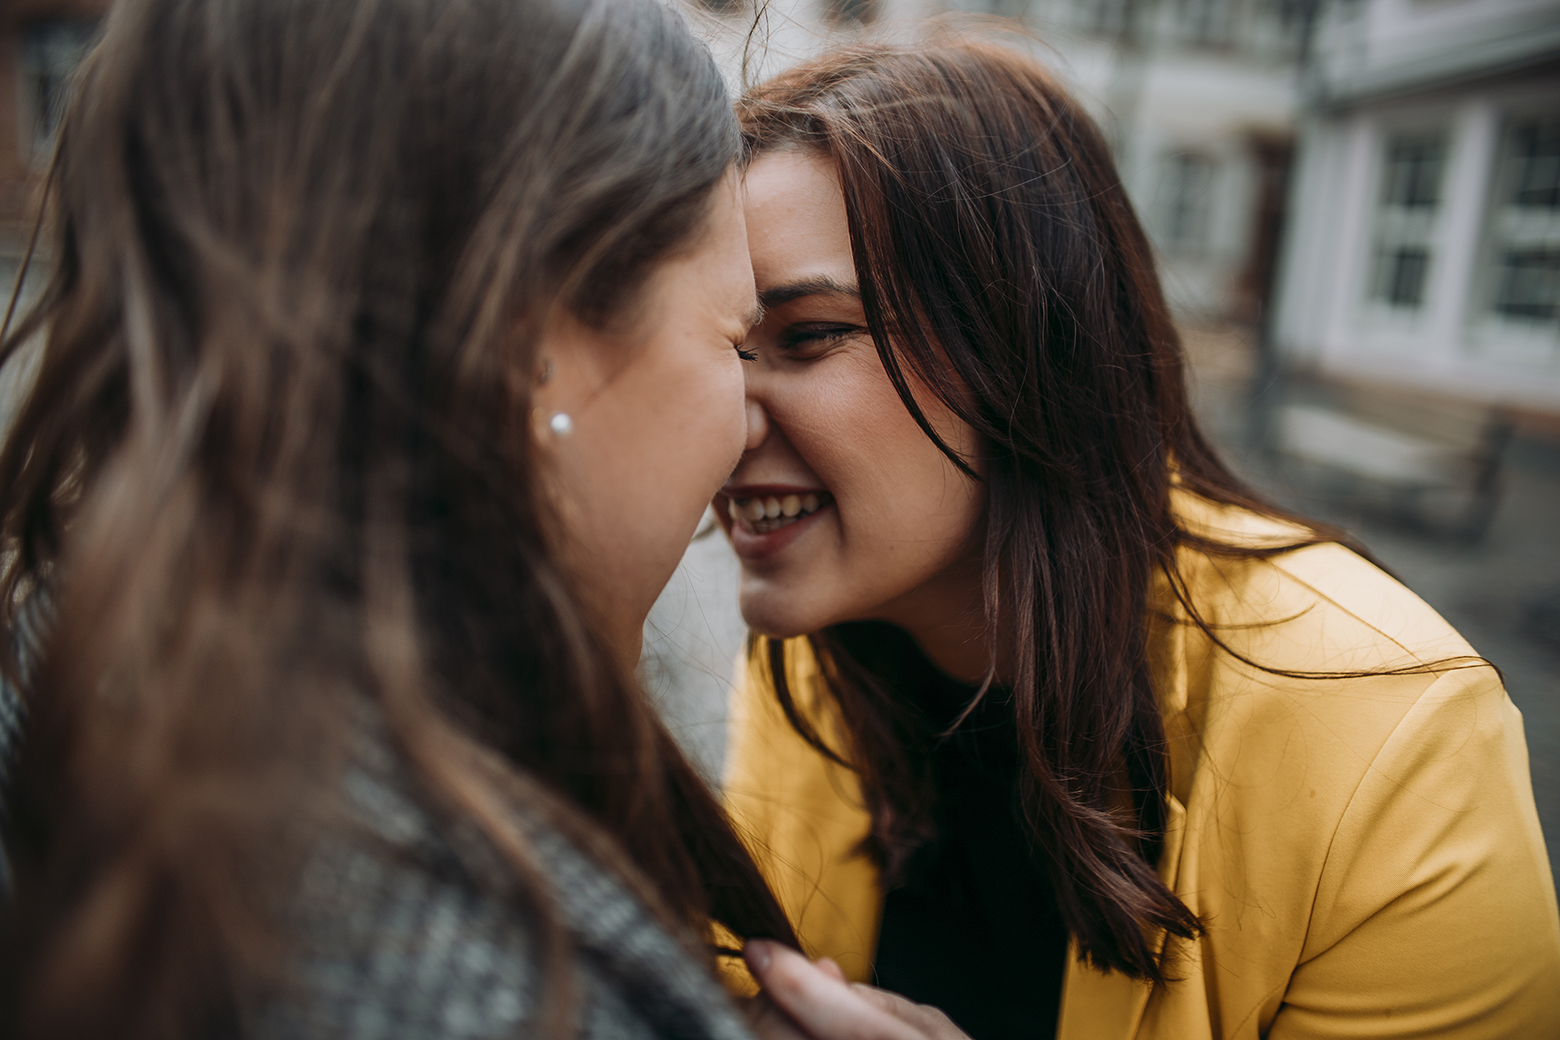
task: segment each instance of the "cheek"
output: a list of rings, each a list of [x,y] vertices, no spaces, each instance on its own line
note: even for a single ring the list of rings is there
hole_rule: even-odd
[[[855,566],[881,576],[885,583],[897,586],[917,583],[951,561],[966,543],[979,510],[979,489],[928,439],[911,417],[901,411],[892,422],[884,423],[859,435],[860,450],[851,461],[839,498],[845,548]]]
[[[877,608],[917,588],[962,560],[980,521],[984,498],[981,486],[961,473],[919,429],[873,355],[796,379],[775,405],[775,417],[800,457],[836,498],[834,522],[782,569],[751,577],[744,587],[744,611],[761,628],[809,631],[837,622],[872,617]],[[928,408],[929,419],[958,448],[962,448],[961,425]]]
[[[659,579],[665,581],[682,555],[705,509],[741,459],[746,435],[742,369],[733,351],[729,359],[703,352],[669,367],[656,385],[638,396],[644,408],[637,422],[624,432],[625,442],[634,446],[637,500],[648,508],[636,511],[636,521],[647,525],[646,536],[657,539],[656,551],[670,562]]]
[[[654,494],[677,495],[701,511],[719,489],[740,460],[746,435],[742,371],[733,351],[731,362],[710,360],[707,355],[697,364],[683,364],[669,374],[657,391],[647,395],[647,424],[661,424],[668,434],[644,469],[642,477],[657,489]]]
[[[673,351],[654,360],[645,356],[586,412],[563,451],[571,516],[565,520],[576,541],[577,567],[614,627],[634,632],[680,560],[705,508],[741,455],[745,431],[741,369],[706,352],[688,359],[686,351]]]
[[[709,396],[715,406],[710,409],[710,444],[725,447],[724,452],[718,452],[718,482],[709,497],[725,482],[740,461],[743,454],[747,437],[747,421],[744,373],[740,361],[717,369],[720,375]]]
[[[839,500],[846,534],[873,543],[925,537],[927,521],[946,512],[950,495],[955,497],[965,481],[917,425],[878,362],[874,352],[846,360],[799,397],[798,409],[812,420],[798,424],[797,449]],[[938,427],[936,414],[929,412]]]

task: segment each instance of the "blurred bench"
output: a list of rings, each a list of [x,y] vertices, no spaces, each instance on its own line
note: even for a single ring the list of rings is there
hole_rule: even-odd
[[[1502,408],[1487,403],[1450,400],[1378,385],[1315,384],[1285,395],[1272,417],[1272,443],[1288,477],[1309,476],[1318,490],[1341,492],[1356,500],[1382,498],[1401,522],[1449,533],[1473,544],[1483,538],[1499,503],[1501,463],[1514,426]]]

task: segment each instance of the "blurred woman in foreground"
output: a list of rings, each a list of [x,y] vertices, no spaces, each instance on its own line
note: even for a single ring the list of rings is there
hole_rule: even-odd
[[[42,339],[34,384],[0,456],[0,599],[10,633],[3,731],[8,879],[0,1033],[10,1036],[748,1036],[747,1026],[714,978],[710,927],[789,940],[792,933],[749,857],[631,679],[644,616],[742,447],[741,347],[755,310],[735,173],[739,134],[716,66],[671,10],[651,0],[118,0],[82,75],[50,176],[53,271],[39,305],[4,344],[7,357]]]
[[[1326,529],[1267,505],[1224,466],[1200,434],[1188,406],[1182,357],[1146,242],[1096,127],[1033,61],[991,44],[951,43],[910,50],[864,44],[833,52],[755,89],[739,107],[749,145],[747,221],[764,321],[750,340],[748,451],[718,502],[743,568],[741,606],[756,635],[734,705],[725,795],[812,955],[832,957],[849,975],[943,1009],[976,1039],[1055,1035],[1069,1040],[1560,1035],[1560,920],[1531,792],[1521,720],[1494,670],[1421,601]],[[796,955],[759,943],[750,957],[775,1000],[806,1019],[805,995],[850,992]]]

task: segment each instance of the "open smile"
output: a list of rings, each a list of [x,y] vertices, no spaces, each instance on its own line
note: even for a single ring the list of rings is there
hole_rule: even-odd
[[[806,518],[827,506],[833,499],[827,492],[808,492],[740,498],[734,497],[728,498],[727,511],[731,519],[749,534],[760,535],[772,533]]]

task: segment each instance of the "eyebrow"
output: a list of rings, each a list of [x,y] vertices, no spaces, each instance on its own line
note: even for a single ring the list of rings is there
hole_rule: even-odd
[[[856,285],[843,283],[824,275],[800,280],[765,289],[759,293],[760,304],[765,308],[777,307],[801,298],[824,295],[840,296],[860,300],[860,291]]]

